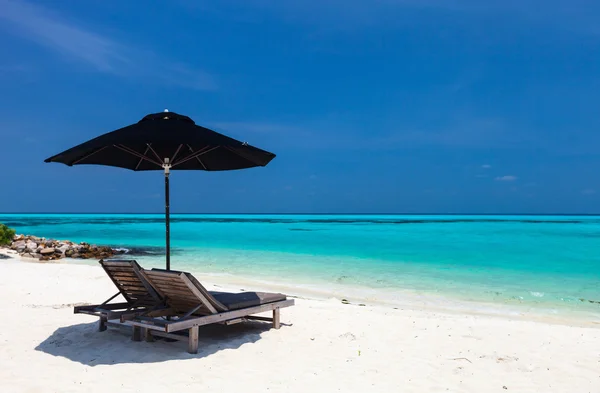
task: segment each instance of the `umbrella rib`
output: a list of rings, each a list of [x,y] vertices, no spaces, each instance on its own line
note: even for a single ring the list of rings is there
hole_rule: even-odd
[[[118,145],[113,145],[113,146],[127,153],[142,159],[146,160],[159,166],[160,167],[162,167],[162,164],[158,162],[153,161],[153,160],[146,156],[141,154],[138,152],[122,144]]]
[[[97,149],[72,162],[70,165],[75,165],[84,160],[103,150],[107,148],[109,146],[104,146],[102,147]]]
[[[175,166],[176,166],[188,161],[194,158],[198,155],[203,154],[208,148],[208,146],[196,152],[194,152],[192,148],[188,145],[187,145],[190,150],[192,153],[189,155],[181,159],[177,162],[172,165]]]
[[[137,166],[136,164],[135,170],[138,170],[139,167],[143,161],[143,158],[139,158],[141,159],[139,160]],[[149,147],[147,147],[143,155],[145,156],[147,152]]]
[[[162,160],[158,155],[155,150],[151,147],[151,143],[146,143],[147,147],[151,150],[159,162],[162,162]],[[144,154],[146,154],[145,152]]]
[[[175,160],[178,154],[183,146],[183,144],[180,144],[174,154],[172,158],[171,157],[171,162],[175,162]]]
[[[196,156],[197,161],[201,164],[205,171],[206,169],[207,171],[207,168],[202,161],[199,156]],[[187,145],[189,149],[192,153],[194,153],[192,148],[189,144]]]
[[[173,164],[173,168],[174,167],[190,160],[197,157],[210,152],[218,148],[220,146],[214,146],[216,147],[208,148],[208,147],[196,152],[194,152],[188,156]]]

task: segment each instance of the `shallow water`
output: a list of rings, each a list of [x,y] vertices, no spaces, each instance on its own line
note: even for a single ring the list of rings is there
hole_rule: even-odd
[[[465,300],[522,304],[553,309],[568,309],[600,312],[600,278],[600,216],[484,216],[264,215],[172,215],[172,268],[215,274],[224,274],[312,287],[363,288],[378,290],[408,290],[416,293],[444,295]],[[159,267],[164,265],[164,219],[162,215],[128,215],[0,214],[0,220],[21,233],[128,248],[145,266]]]

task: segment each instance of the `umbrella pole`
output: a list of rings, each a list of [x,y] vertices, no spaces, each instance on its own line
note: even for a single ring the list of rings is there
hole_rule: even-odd
[[[170,192],[169,177],[171,165],[169,163],[169,159],[165,157],[165,162],[163,165],[165,177],[165,213],[166,235],[166,270],[170,270]]]

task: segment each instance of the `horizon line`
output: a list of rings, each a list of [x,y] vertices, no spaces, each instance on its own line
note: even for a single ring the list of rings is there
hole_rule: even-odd
[[[171,215],[262,215],[329,215],[333,216],[338,215],[390,215],[403,216],[428,215],[435,216],[454,215],[477,216],[483,216],[487,215],[496,216],[511,216],[515,215],[524,216],[600,216],[600,213],[494,213],[490,212],[486,213],[458,213],[454,212],[442,213],[427,213],[423,212],[419,213],[397,213],[399,212],[381,213],[349,212],[337,213],[311,213],[303,212],[283,213],[279,212],[261,213],[244,213],[222,212],[215,213],[197,212],[187,212],[183,213],[175,212],[171,212]],[[164,216],[164,212],[136,212],[132,213],[116,212],[0,212],[0,215],[23,215],[28,214],[49,215],[53,214],[74,215],[81,215],[92,214],[97,215],[101,214],[116,215],[159,215]]]

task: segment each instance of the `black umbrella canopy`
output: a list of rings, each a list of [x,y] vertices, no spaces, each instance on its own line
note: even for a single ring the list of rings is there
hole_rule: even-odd
[[[169,179],[170,170],[198,170],[213,171],[234,170],[267,165],[275,156],[275,154],[256,148],[196,124],[191,118],[172,112],[165,111],[161,113],[149,114],[136,123],[102,135],[49,158],[44,162],[59,162],[69,166],[78,165],[99,165],[119,167],[136,171],[163,170],[165,175],[165,213],[166,235],[166,269],[170,270],[170,212]]]
[[[105,134],[81,144],[49,158],[44,162],[59,162],[67,165],[92,164],[119,167],[136,171],[163,170],[166,158],[171,169],[184,170],[198,170],[217,171],[241,169],[267,165],[275,156],[275,154],[262,150],[198,125],[190,118],[173,112],[163,112],[148,115],[136,123]]]

